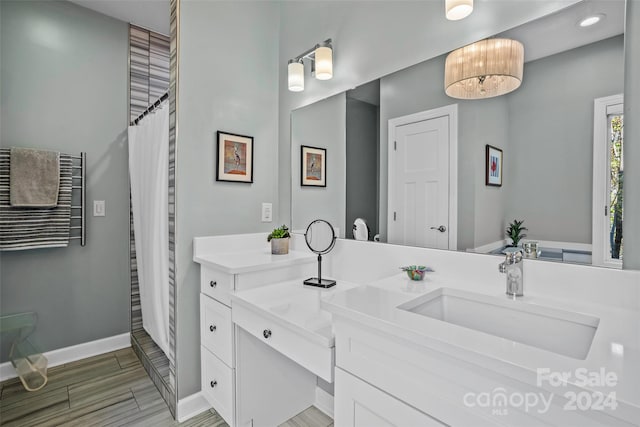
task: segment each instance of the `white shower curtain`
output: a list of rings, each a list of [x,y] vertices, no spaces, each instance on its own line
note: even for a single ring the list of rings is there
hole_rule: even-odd
[[[143,324],[145,330],[169,358],[169,280],[168,251],[169,247],[168,228],[168,163],[169,109],[166,102],[154,112],[148,115],[136,126],[130,126],[128,130],[129,165],[136,254]]]

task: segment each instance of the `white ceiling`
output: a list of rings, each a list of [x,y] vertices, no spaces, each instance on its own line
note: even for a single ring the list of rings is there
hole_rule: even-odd
[[[522,25],[499,35],[501,37],[511,38],[522,42],[525,48],[525,62],[530,61],[582,46],[624,33],[624,14],[625,4],[624,0],[586,0],[552,14]],[[582,28],[578,24],[583,18],[599,13],[604,14],[605,18],[591,27]]]
[[[170,7],[169,0],[70,0],[71,2],[117,19],[140,26],[165,35],[169,35]]]
[[[521,41],[525,47],[525,62],[538,59],[624,33],[624,0],[585,0],[553,14],[525,24],[503,33],[498,36],[511,38]],[[169,0],[69,0],[74,3],[126,22],[135,24],[166,35],[169,35]],[[578,22],[585,17],[597,13],[605,14],[605,19],[592,27],[582,28],[578,26]]]

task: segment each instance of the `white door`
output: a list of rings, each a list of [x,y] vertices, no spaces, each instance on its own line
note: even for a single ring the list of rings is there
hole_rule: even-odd
[[[393,149],[390,153],[389,197],[392,208],[389,213],[389,243],[443,249],[449,249],[449,241],[450,223],[449,219],[450,175],[450,115],[442,115],[429,119],[395,126],[395,137]]]

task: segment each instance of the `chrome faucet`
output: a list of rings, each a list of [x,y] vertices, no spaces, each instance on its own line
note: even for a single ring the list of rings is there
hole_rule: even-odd
[[[511,297],[515,298],[516,297],[523,296],[523,271],[522,252],[517,251],[515,252],[507,253],[505,261],[499,264],[499,271],[506,274],[506,294]]]

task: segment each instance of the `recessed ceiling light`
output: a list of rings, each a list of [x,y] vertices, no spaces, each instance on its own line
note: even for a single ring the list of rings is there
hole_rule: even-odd
[[[602,20],[604,19],[605,15],[603,14],[595,14],[584,18],[583,19],[579,21],[578,25],[581,27],[588,27],[596,24]]]

